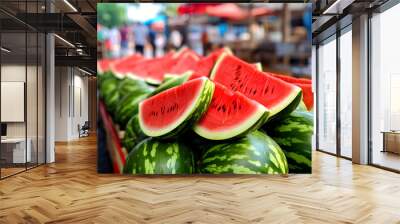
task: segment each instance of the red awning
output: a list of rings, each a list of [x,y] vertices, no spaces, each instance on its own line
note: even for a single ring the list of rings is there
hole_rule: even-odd
[[[231,3],[227,3],[216,6],[210,7],[207,8],[206,13],[211,16],[217,17],[234,20],[240,20],[246,18],[247,14],[247,12],[241,9],[237,4]]]
[[[206,12],[207,7],[211,6],[215,6],[221,3],[186,3],[188,4],[183,4],[179,6],[177,10],[179,15],[190,14],[205,14]]]
[[[271,14],[273,12],[271,9],[265,8],[259,8],[261,7],[251,9],[250,13],[248,10],[247,10],[240,7],[236,4],[232,3],[224,3],[226,4],[221,4],[217,6],[213,6],[207,7],[206,13],[211,16],[219,17],[222,18],[230,20],[243,20],[251,16],[255,16],[253,17]]]

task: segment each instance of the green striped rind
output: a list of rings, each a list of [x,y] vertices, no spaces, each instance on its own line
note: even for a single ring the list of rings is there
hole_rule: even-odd
[[[111,79],[104,80],[104,82],[102,84],[100,91],[101,91],[101,95],[107,107],[108,112],[111,112],[109,113],[114,114],[119,101],[120,97],[118,89],[119,80],[114,78],[109,78]]]
[[[153,87],[149,86],[147,83],[142,80],[139,80],[131,79],[127,77],[125,77],[125,78],[121,80],[118,89],[119,87],[119,92],[122,98],[128,95],[134,94],[138,95],[147,94],[151,93],[153,91]]]
[[[103,99],[104,98],[112,93],[118,86],[118,80],[114,77],[108,73],[108,75],[106,74],[105,73],[104,77],[99,80],[99,84],[100,95]]]
[[[304,100],[301,100],[298,106],[295,111],[304,112],[308,112],[308,110],[304,102],[302,101]]]
[[[270,136],[277,142],[285,153],[288,161],[290,173],[311,173],[311,163],[312,159],[311,154],[313,127],[313,117],[311,113],[307,112],[295,111],[284,119],[272,124],[273,125],[267,127],[267,131]]]
[[[252,114],[248,114],[246,115],[248,119],[235,127],[225,131],[216,131],[208,130],[200,125],[195,125],[193,129],[195,133],[196,133],[202,137],[211,140],[225,140],[233,138],[241,137],[252,131],[256,130],[259,128],[267,121],[269,113],[267,109],[262,105],[257,103],[256,106],[258,107],[256,111]]]
[[[216,145],[209,149],[203,154],[200,169],[202,173],[221,174],[225,173],[236,174],[284,174],[288,173],[288,166],[285,155],[277,143],[264,133],[256,130],[255,132],[249,133],[246,137],[232,141]]]
[[[268,121],[272,121],[281,119],[288,115],[296,109],[301,101],[302,101],[302,92],[301,88],[298,87],[293,85],[294,89],[291,94],[281,101],[285,102],[287,103],[281,104],[279,108],[273,108],[275,109],[271,112],[271,116]]]
[[[162,137],[165,138],[172,138],[177,136],[191,129],[194,125],[203,115],[207,110],[209,105],[211,102],[215,86],[214,85],[211,81],[205,78],[203,78],[207,80],[203,91],[200,98],[197,102],[195,106],[194,112],[192,114],[187,120],[180,125],[172,132]]]
[[[160,141],[153,138],[148,138],[139,143],[129,154],[123,171],[124,174],[192,174],[194,171],[194,161],[192,151],[184,144],[177,141]]]
[[[169,78],[169,79],[165,81],[152,92],[150,96],[155,95],[161,92],[174,87],[177,86],[178,86],[187,81],[190,76],[193,72],[189,71],[190,72],[186,72],[180,76],[175,77],[173,78]]]
[[[133,148],[141,141],[146,137],[140,128],[138,119],[138,115],[134,115],[128,122],[125,129],[125,133],[123,139],[122,138],[122,143],[125,148],[128,152],[132,151]]]
[[[179,75],[173,74],[165,74],[164,76],[163,83],[164,83],[172,79],[179,77]]]
[[[118,105],[115,113],[115,117],[114,121],[115,121],[119,124],[120,124],[121,128],[124,129],[127,123],[132,117],[138,113],[138,111],[139,103],[148,97],[148,94],[144,94],[138,95],[135,93],[131,93],[131,94],[124,97]]]
[[[97,83],[99,90],[101,90],[102,86],[102,85],[105,81],[109,79],[113,79],[115,78],[112,74],[112,73],[108,71],[101,74],[101,75],[97,77]],[[102,97],[101,93],[100,91],[100,97],[101,95]]]
[[[215,86],[208,78],[202,77],[203,81],[203,85],[198,94],[197,99],[188,111],[179,119],[174,123],[167,127],[163,129],[155,130],[156,131],[147,129],[143,121],[140,108],[143,104],[139,104],[139,122],[140,126],[143,131],[147,136],[163,138],[174,138],[178,136],[182,133],[190,129],[201,117],[207,109],[211,101],[213,94]]]
[[[220,64],[224,59],[227,55],[229,55],[228,53],[224,52],[218,57],[218,58],[215,63],[211,71],[210,75],[210,79],[213,80],[215,76],[217,71]]]

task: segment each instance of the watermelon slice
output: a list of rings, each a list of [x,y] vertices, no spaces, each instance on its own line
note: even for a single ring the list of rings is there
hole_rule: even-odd
[[[246,134],[250,131],[256,130],[263,124],[264,124],[268,117],[268,111],[264,106],[257,102],[248,98],[239,92],[233,92],[229,90],[221,84],[215,83],[215,89],[211,103],[207,111],[195,126],[194,130],[196,133],[204,138],[212,140],[221,140],[228,139]]]
[[[196,54],[189,52],[187,53],[185,53],[180,60],[178,60],[177,64],[171,68],[171,70],[167,73],[170,74],[181,74],[188,71],[192,71],[195,67],[197,63],[200,59]]]
[[[97,61],[97,73],[100,74],[101,74],[109,70],[111,66],[116,60],[112,59],[102,59]]]
[[[231,50],[228,48],[221,48],[208,55],[208,56],[203,58],[199,60],[194,71],[198,76],[196,77],[204,76],[208,78],[213,67],[219,56],[223,53],[232,54]]]
[[[179,86],[167,90],[149,98],[143,101],[139,105],[139,123],[142,130],[147,136],[167,138],[177,136],[198,121],[207,109],[209,104],[211,101],[214,89],[214,84],[208,79],[204,77],[184,83]]]
[[[187,81],[191,76],[193,72],[191,71],[189,71],[184,73],[180,76],[172,76],[164,77],[164,81],[151,93],[151,95],[155,95],[161,92],[174,87],[177,86],[178,86]]]
[[[170,68],[171,67],[176,63],[176,59],[174,59],[168,56],[164,56],[159,58],[149,59],[140,62],[131,68],[128,74],[131,78],[142,79],[146,81],[151,84],[156,84],[156,85],[160,84],[163,80],[163,78],[166,68]]]
[[[281,80],[271,75],[262,72],[254,68],[254,65],[249,64],[232,55],[222,54],[216,63],[212,71],[210,78],[215,82],[222,84],[231,90],[240,92],[251,99],[255,100],[265,106],[270,112],[270,118],[278,118],[295,110],[302,98],[302,93],[300,88],[296,86]]]
[[[299,83],[306,84],[310,84],[313,82],[309,79],[301,78],[297,78],[285,75],[284,75],[269,73],[276,77],[287,82],[292,83]]]
[[[122,58],[111,65],[111,69],[116,77],[120,78],[120,79],[125,77],[129,72],[131,67],[143,60],[145,60],[142,56],[138,54],[135,54],[130,56]]]
[[[306,106],[308,111],[312,110],[313,108],[314,102],[313,97],[312,86],[312,82],[310,79],[298,78],[288,76],[284,75],[275,74],[269,73],[280,79],[293,84],[301,88],[303,93],[303,101]]]
[[[292,83],[295,85],[301,88],[303,93],[303,101],[306,106],[308,111],[311,111],[313,109],[314,103],[314,98],[312,90],[312,86],[311,84],[297,83]]]

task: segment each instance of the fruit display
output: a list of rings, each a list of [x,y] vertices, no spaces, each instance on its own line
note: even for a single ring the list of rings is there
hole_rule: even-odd
[[[211,103],[204,115],[194,127],[194,131],[201,137],[212,140],[223,140],[228,139],[245,134],[253,130],[256,130],[268,120],[269,111],[264,106],[248,98],[239,92],[235,92],[231,91],[220,84],[215,83],[215,89]]]
[[[113,129],[113,141],[118,141],[115,145],[124,149],[115,154],[126,153],[122,160],[117,162],[124,168],[118,170],[125,174],[269,174],[311,173],[311,137],[313,133],[313,118],[311,112],[313,105],[311,81],[263,71],[261,63],[248,63],[237,57],[227,48],[221,48],[203,57],[185,47],[177,51],[172,51],[161,57],[147,58],[137,54],[115,60],[99,60],[98,65],[98,84],[100,100],[105,112],[111,121],[111,125],[105,125],[106,129]]]
[[[194,170],[194,163],[193,154],[189,147],[178,141],[165,141],[149,138],[136,145],[129,154],[123,171],[126,174],[191,174]]]
[[[204,152],[200,162],[200,172],[205,173],[220,174],[224,173],[243,174],[284,174],[288,173],[288,166],[285,155],[278,144],[270,137],[260,131],[255,131],[233,142],[228,142],[215,145]]]
[[[266,129],[268,135],[272,137],[280,146],[284,152],[286,156],[289,165],[289,169],[291,173],[311,173],[311,150],[312,140],[311,140],[313,132],[313,117],[310,112],[302,111],[295,111],[281,121],[271,125]]]
[[[225,86],[230,90],[239,92],[265,106],[270,111],[270,119],[274,118],[278,118],[291,113],[298,105],[302,98],[302,93],[301,88],[281,80],[259,70],[254,68],[254,66],[234,56],[235,55],[222,54],[216,63],[210,75],[210,79]]]

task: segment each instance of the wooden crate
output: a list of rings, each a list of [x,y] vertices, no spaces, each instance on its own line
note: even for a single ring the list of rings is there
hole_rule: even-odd
[[[106,133],[107,149],[112,160],[115,173],[119,173],[122,174],[123,168],[125,164],[128,153],[124,147],[123,149],[120,138],[119,131],[114,124],[111,117],[107,111],[106,108],[105,104],[101,101],[99,101],[99,112],[104,124],[104,128]]]

